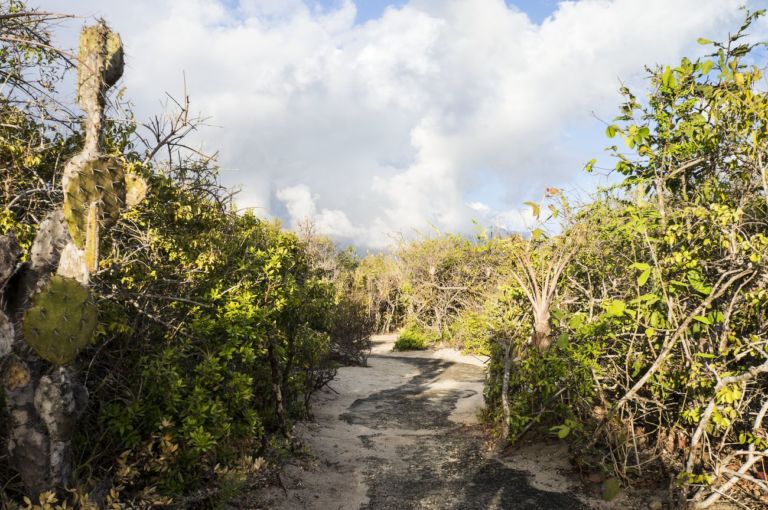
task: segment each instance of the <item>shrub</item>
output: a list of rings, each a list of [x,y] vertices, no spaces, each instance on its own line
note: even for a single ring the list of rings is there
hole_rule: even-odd
[[[368,312],[366,304],[359,300],[346,296],[342,296],[334,308],[331,329],[331,346],[332,356],[340,363],[366,366],[367,358],[371,348],[371,342],[370,337],[376,329],[376,321],[373,315]]]
[[[413,323],[406,326],[401,332],[394,345],[394,351],[420,350],[424,350],[428,348],[430,344],[437,340],[437,335],[427,331]]]
[[[463,312],[451,325],[450,330],[450,343],[455,347],[462,350],[465,354],[472,354],[486,356],[490,355],[490,331],[488,325],[488,318],[485,313],[472,310]]]

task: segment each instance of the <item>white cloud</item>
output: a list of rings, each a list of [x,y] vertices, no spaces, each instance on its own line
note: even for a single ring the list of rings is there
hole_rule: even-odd
[[[720,38],[741,19],[740,0],[586,0],[560,3],[556,12],[541,25],[532,24],[523,12],[507,7],[503,0],[415,0],[363,25],[355,25],[355,6],[347,0],[336,9],[316,11],[299,0],[241,0],[236,7],[214,0],[135,0],[131,2],[92,0],[38,0],[45,9],[103,16],[121,33],[127,49],[128,65],[124,82],[140,116],[155,113],[163,92],[179,93],[184,71],[194,105],[219,126],[199,133],[208,148],[220,150],[225,183],[244,186],[240,204],[275,214],[283,203],[291,221],[310,215],[325,232],[372,246],[386,244],[391,233],[423,229],[431,224],[443,230],[469,230],[472,216],[497,217],[511,225],[523,224],[512,214],[524,200],[538,198],[546,185],[590,187],[580,168],[606,144],[591,112],[610,119],[617,111],[619,78],[638,88],[644,86],[643,65],[674,61],[684,54],[699,50],[694,41],[700,36]],[[483,190],[481,176],[493,175],[501,189]],[[473,208],[472,202],[482,202],[489,210]]]
[[[477,202],[472,202],[466,204],[472,210],[484,215],[490,212],[490,207],[484,203],[476,201]]]
[[[277,199],[283,203],[288,211],[291,227],[295,228],[302,222],[308,220],[314,223],[317,233],[338,238],[354,238],[361,233],[361,229],[354,226],[344,212],[340,210],[328,209],[317,210],[316,201],[318,196],[313,196],[309,188],[305,185],[300,185],[283,188],[276,192]]]

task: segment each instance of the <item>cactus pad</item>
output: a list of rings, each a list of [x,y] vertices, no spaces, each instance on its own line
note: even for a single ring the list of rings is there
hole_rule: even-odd
[[[117,33],[111,31],[102,21],[94,26],[82,28],[80,39],[80,59],[97,68],[98,73],[94,74],[92,69],[82,65],[78,66],[78,94],[81,99],[88,95],[83,89],[92,86],[100,81],[108,88],[115,84],[122,75],[124,66],[124,54],[120,37]],[[96,82],[91,81],[94,76],[98,77]]]
[[[64,193],[64,212],[70,235],[77,246],[82,249],[86,243],[88,215],[91,203],[96,203],[98,207],[98,218],[99,226],[106,227],[112,224],[118,219],[125,204],[125,176],[122,163],[114,158],[104,157],[99,157],[85,162],[80,169],[66,181]]]
[[[63,365],[74,360],[78,353],[91,342],[97,325],[97,309],[91,298],[89,290],[75,280],[57,275],[53,277],[47,287],[32,298],[32,305],[25,313],[23,318],[22,335],[27,344],[31,346],[39,356],[54,364]]]

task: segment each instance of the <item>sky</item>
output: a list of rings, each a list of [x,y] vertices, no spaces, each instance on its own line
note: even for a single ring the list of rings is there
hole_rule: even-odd
[[[193,134],[191,142],[219,155],[223,183],[241,188],[237,206],[252,209],[262,217],[280,217],[289,228],[310,217],[319,231],[341,242],[375,250],[387,246],[394,237],[431,230],[471,232],[474,223],[520,231],[532,223],[526,201],[539,201],[546,187],[558,187],[571,194],[587,194],[604,180],[583,171],[584,163],[595,156],[606,167],[604,122],[615,116],[621,99],[617,91],[622,82],[642,94],[648,84],[644,67],[677,62],[683,55],[698,56],[707,50],[695,42],[700,36],[719,41],[743,19],[742,0],[356,0],[56,0],[36,0],[41,9],[80,15],[57,31],[57,45],[75,48],[78,28],[100,15],[122,34],[128,64],[121,83],[139,121],[161,111],[165,93],[180,96],[185,79],[193,110],[209,118],[210,125]],[[767,33],[765,21],[755,31]]]

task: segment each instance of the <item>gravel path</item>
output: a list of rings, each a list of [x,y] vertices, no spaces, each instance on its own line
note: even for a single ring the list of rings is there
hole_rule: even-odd
[[[398,509],[577,509],[588,508],[569,490],[571,481],[559,472],[564,463],[561,449],[535,449],[517,460],[499,459],[488,452],[475,416],[482,405],[483,370],[481,361],[449,350],[412,353],[391,353],[392,336],[378,337],[368,367],[343,368],[329,390],[322,392],[314,402],[315,422],[301,426],[298,431],[314,457],[314,462],[287,465],[282,475],[283,488],[266,490],[264,509]]]

